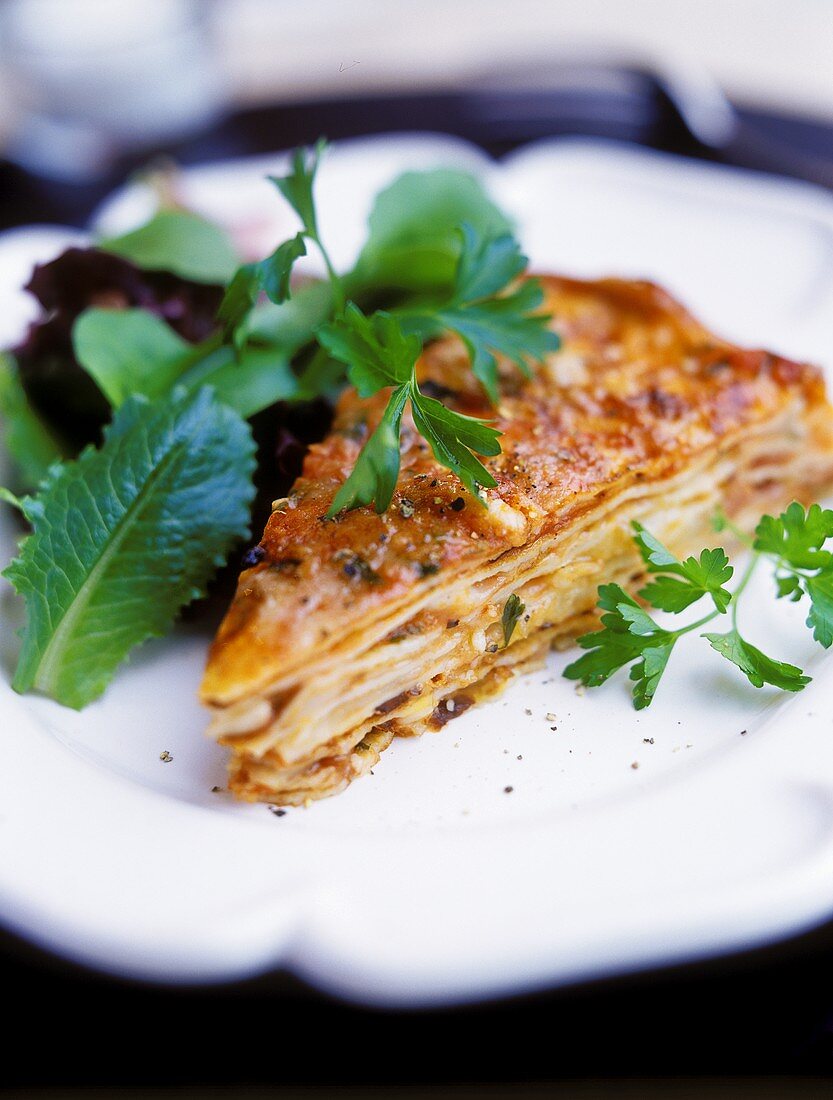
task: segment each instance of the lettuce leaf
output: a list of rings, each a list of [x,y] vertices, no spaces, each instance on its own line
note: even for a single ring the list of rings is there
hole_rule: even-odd
[[[152,405],[144,397],[131,397],[119,408],[99,450],[89,446],[76,461],[52,468],[38,495],[22,502],[33,530],[4,574],[25,601],[27,617],[20,657],[13,685],[18,692],[35,690],[78,710],[99,696],[129,652],[146,639],[166,634],[180,608],[199,596],[238,538],[246,536],[249,507],[253,497],[254,446],[248,425],[206,387],[192,394],[179,389],[169,400]]]

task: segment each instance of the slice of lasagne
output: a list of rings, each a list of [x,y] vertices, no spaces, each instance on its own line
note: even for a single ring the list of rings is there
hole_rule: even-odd
[[[833,483],[833,418],[819,370],[764,351],[740,349],[712,335],[662,290],[645,282],[542,280],[563,348],[528,381],[507,365],[497,417],[503,452],[486,463],[498,482],[482,508],[434,458],[412,426],[404,425],[402,470],[391,508],[380,516],[369,506],[327,521],[326,512],[386,404],[386,394],[362,401],[351,390],[342,397],[331,435],[311,450],[290,496],[276,505],[261,542],[262,561],[242,574],[236,596],[211,651],[201,697],[214,713],[210,733],[231,750],[230,787],[241,798],[294,805],[336,793],[372,767],[393,737],[437,729],[543,661],[548,650],[593,627],[597,584],[614,580],[634,591],[644,574],[630,535],[630,522],[638,519],[680,556],[714,543],[710,521],[719,505],[743,526],[795,499],[808,502]],[[463,413],[494,416],[472,374],[462,345],[449,338],[427,348],[419,368],[424,389]],[[513,595],[525,605],[508,642],[501,617]]]

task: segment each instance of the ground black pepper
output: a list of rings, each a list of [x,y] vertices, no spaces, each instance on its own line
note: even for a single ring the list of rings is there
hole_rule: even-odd
[[[250,568],[255,566],[264,560],[267,556],[264,547],[257,545],[248,550],[243,556],[241,562],[241,568]]]

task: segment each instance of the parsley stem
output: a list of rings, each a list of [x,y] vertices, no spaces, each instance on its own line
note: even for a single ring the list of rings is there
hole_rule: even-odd
[[[739,598],[750,580],[759,560],[759,554],[753,554],[731,599],[731,618],[733,628],[737,629],[737,610]]]
[[[731,532],[740,543],[751,550],[754,544],[753,538],[746,533],[732,521],[721,511],[719,515],[723,527]]]
[[[342,315],[346,306],[346,298],[342,282],[333,265],[326,249],[316,231],[315,234],[307,233],[318,248],[322,256],[333,291],[335,315]]]
[[[706,624],[719,616],[722,612],[715,610],[698,620],[674,632],[675,637],[679,637],[700,627]]]
[[[809,572],[805,569],[799,568],[795,566],[779,555],[763,552],[763,555],[775,563],[777,568],[781,568],[784,572],[789,573],[807,580],[812,579],[816,576],[816,572]]]

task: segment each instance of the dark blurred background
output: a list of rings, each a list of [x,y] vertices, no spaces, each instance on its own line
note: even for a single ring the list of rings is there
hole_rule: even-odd
[[[833,11],[827,0],[517,0],[425,0],[421,3],[360,0],[6,0],[0,6],[0,217],[6,226],[37,220],[81,224],[109,189],[161,153],[185,163],[276,150],[326,133],[331,138],[395,130],[438,130],[467,137],[497,155],[537,137],[564,134],[596,135],[792,175],[833,186]]]
[[[185,164],[272,151],[327,134],[331,139],[385,131],[434,130],[466,137],[497,156],[538,137],[584,133],[833,185],[833,5],[827,0],[428,0],[417,3],[321,0],[7,0],[0,7],[0,229],[39,221],[82,225],[109,190],[160,156]],[[824,1094],[833,1063],[833,933],[832,925],[782,945],[738,957],[482,1007],[413,1015],[369,1012],[329,1002],[282,975],[219,990],[174,990],[132,986],[67,968],[10,939],[0,943],[0,975],[13,1022],[7,1030],[0,1085],[319,1084],[542,1082],[603,1076],[801,1074]],[[46,1035],[45,1056],[33,1058],[26,1039]]]

